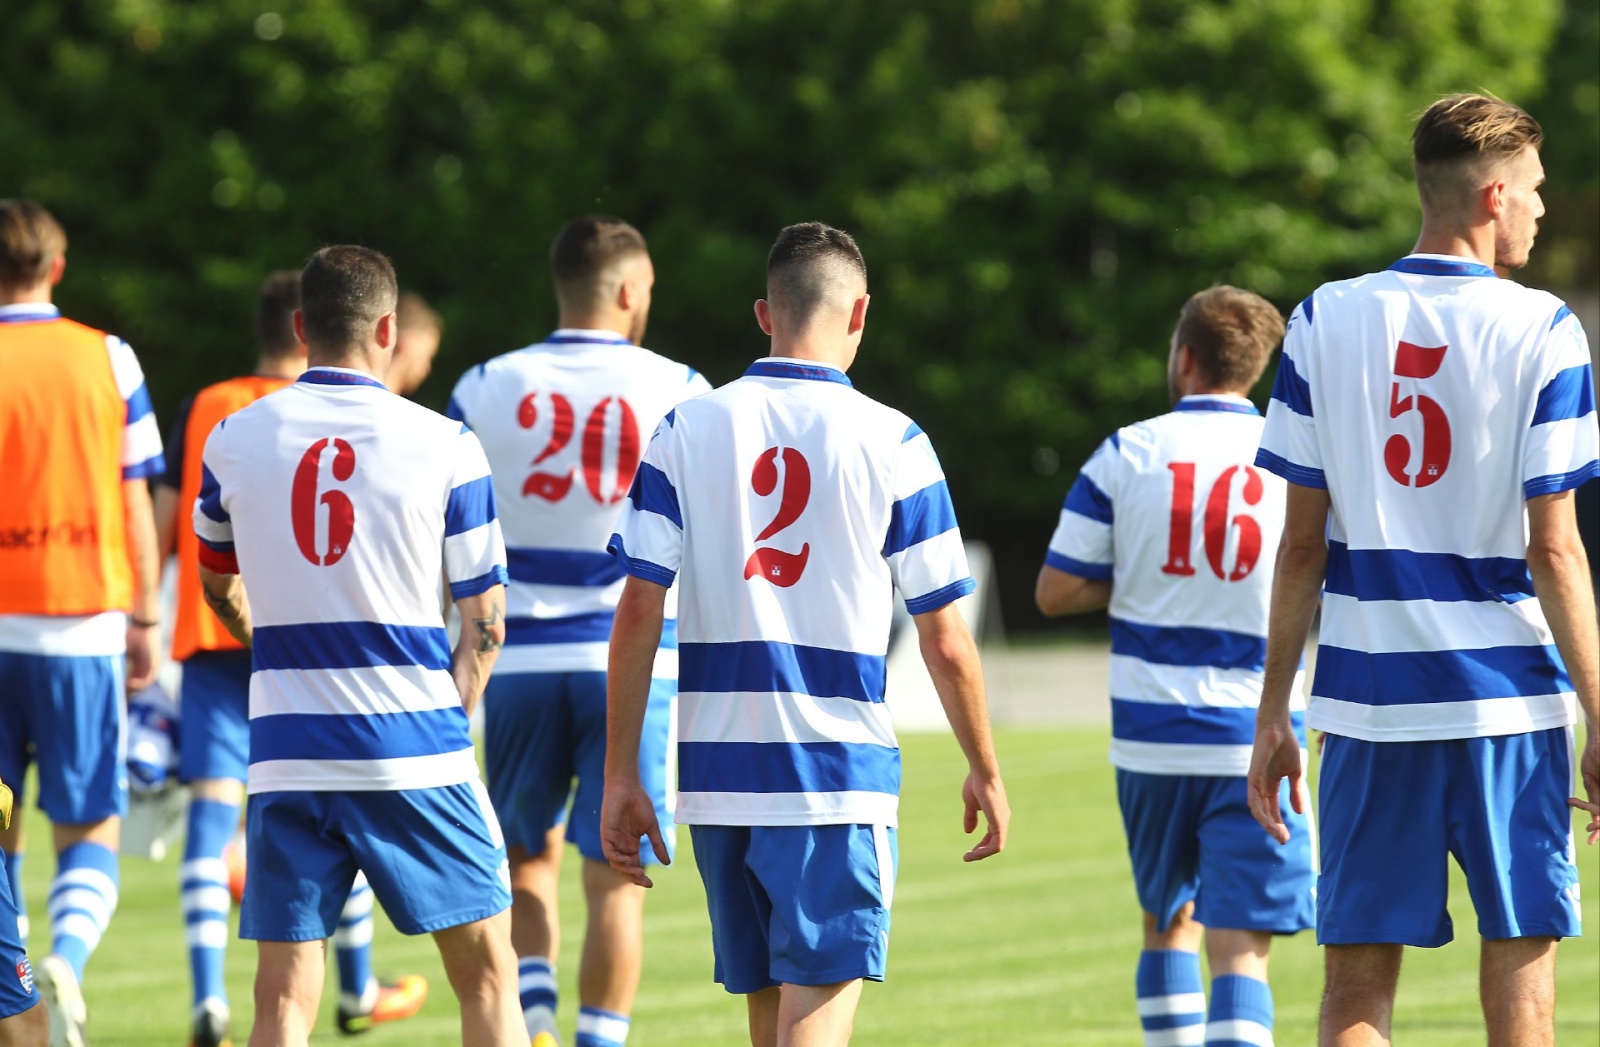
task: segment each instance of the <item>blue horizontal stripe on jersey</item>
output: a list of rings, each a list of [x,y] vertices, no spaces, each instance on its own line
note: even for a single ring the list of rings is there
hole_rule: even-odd
[[[883,702],[885,683],[885,657],[834,649],[768,641],[740,641],[716,643],[679,643],[680,692],[789,692],[817,697],[842,697],[869,702]]]
[[[509,580],[504,567],[497,565],[488,572],[477,577],[460,581],[451,581],[450,588],[452,600],[458,600],[481,594],[496,585],[507,585]]]
[[[1321,489],[1327,489],[1326,477],[1323,470],[1295,464],[1264,448],[1259,448],[1255,460],[1255,464],[1299,486]]]
[[[853,387],[853,383],[843,371],[831,367],[784,360],[759,360],[745,370],[745,377],[764,377],[819,381],[835,383]]]
[[[681,529],[683,525],[677,493],[671,482],[661,470],[645,461],[638,466],[629,496],[636,510],[656,513],[668,519]]]
[[[222,542],[212,541],[197,535],[199,543],[214,552],[222,554],[232,554],[236,551],[234,542]]]
[[[1573,315],[1571,310],[1564,302],[1555,314],[1550,325],[1551,331],[1565,319]]]
[[[1530,424],[1534,426],[1555,421],[1582,418],[1595,411],[1594,381],[1591,365],[1584,364],[1565,369],[1553,377],[1539,393],[1533,418]]]
[[[363,714],[282,714],[251,717],[250,724],[250,762],[254,764],[274,760],[371,760],[434,755],[455,752],[471,747],[467,716],[460,706],[422,711]]]
[[[1306,417],[1314,417],[1311,393],[1308,382],[1299,375],[1293,358],[1287,355],[1282,355],[1271,395],[1272,398],[1284,403],[1291,411]]]
[[[1572,685],[1554,645],[1511,646],[1481,649],[1384,653],[1373,654],[1324,644],[1319,646],[1313,695],[1372,706],[1428,704],[1482,699],[1546,695],[1572,691]]]
[[[1474,262],[1412,257],[1408,257],[1399,260],[1390,266],[1389,270],[1418,275],[1469,277],[1498,277],[1492,267]]]
[[[883,556],[888,557],[956,528],[957,524],[947,482],[940,480],[892,504],[890,521],[883,548]]]
[[[1080,473],[1068,493],[1063,504],[1064,509],[1104,524],[1112,524],[1114,520],[1114,507],[1111,498],[1085,473]]]
[[[1250,707],[1195,706],[1112,698],[1113,738],[1127,741],[1178,744],[1221,745],[1252,745],[1254,740],[1257,710]],[[1305,745],[1304,713],[1294,712],[1291,717],[1297,738]]]
[[[131,425],[153,412],[153,408],[146,383],[141,383],[139,387],[133,391],[126,400],[126,424]]]
[[[220,504],[220,484],[206,465],[202,462],[202,471],[201,484],[198,496],[198,505],[205,516],[217,523],[230,523],[230,516]]]
[[[445,514],[445,537],[468,532],[496,520],[496,508],[491,476],[486,475],[458,486],[450,491]]]
[[[145,479],[166,472],[166,465],[164,455],[157,454],[139,463],[122,467],[122,480],[127,481],[138,479]]]
[[[585,550],[518,547],[507,549],[508,569],[511,580],[523,583],[583,587],[604,587],[622,579],[625,575],[622,565],[610,552]]]
[[[1264,637],[1220,629],[1200,627],[1156,626],[1110,617],[1111,654],[1128,656],[1150,663],[1163,665],[1261,671],[1264,667],[1266,641]]]
[[[1095,581],[1112,580],[1114,565],[1110,563],[1092,563],[1061,554],[1051,550],[1046,553],[1045,561],[1046,565],[1060,571]]]
[[[941,587],[931,592],[914,597],[908,597],[905,601],[908,613],[918,615],[937,610],[960,598],[970,594],[976,590],[976,581],[969,576]]]
[[[507,645],[529,645],[598,642],[608,642],[615,613],[608,611],[598,611],[576,615],[553,618],[512,617],[505,620]]]
[[[252,671],[339,669],[386,666],[416,666],[428,669],[451,669],[451,660],[446,629],[434,626],[405,626],[363,621],[343,621],[255,627],[253,631]]]
[[[625,574],[668,587],[672,585],[675,578],[675,571],[650,561],[628,555],[621,535],[614,533],[607,545],[608,552],[615,556]]]
[[[1592,461],[1579,469],[1567,473],[1553,474],[1533,478],[1524,482],[1524,495],[1525,499],[1551,494],[1573,489],[1600,477],[1600,461]]]
[[[864,791],[898,795],[900,784],[900,750],[873,744],[829,742],[680,742],[678,752],[679,792],[778,793]]]
[[[1346,543],[1329,541],[1325,591],[1362,600],[1427,600],[1445,602],[1477,601],[1515,603],[1533,596],[1532,580],[1525,560],[1507,557],[1469,557],[1446,553],[1424,553],[1393,549],[1350,549]]]

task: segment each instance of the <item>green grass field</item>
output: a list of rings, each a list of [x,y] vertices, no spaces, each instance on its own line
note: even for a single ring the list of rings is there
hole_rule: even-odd
[[[964,865],[958,789],[963,763],[951,738],[931,736],[906,737],[899,877],[888,983],[867,987],[854,1041],[862,1045],[1140,1044],[1131,988],[1139,944],[1138,917],[1122,841],[1103,729],[1003,731],[998,740],[1014,810],[1013,839],[1005,854],[974,866]],[[186,1044],[189,988],[173,857],[163,863],[125,862],[120,911],[90,967],[87,988],[94,1046]],[[685,846],[678,865],[658,877],[647,914],[646,965],[630,1042],[638,1047],[743,1043],[744,1005],[711,983],[711,954],[701,886]],[[1475,923],[1460,877],[1453,884],[1453,911],[1459,940],[1442,950],[1411,950],[1402,979],[1395,1031],[1406,1047],[1482,1043],[1477,997]],[[1564,944],[1560,963],[1557,1042],[1568,1047],[1600,1045],[1600,850],[1581,847],[1585,923],[1591,936]],[[380,918],[375,958],[379,972],[421,971],[433,982],[434,995],[417,1019],[377,1029],[362,1039],[369,1047],[458,1044],[454,1004],[430,940],[402,938]],[[1321,958],[1309,933],[1279,943],[1272,962],[1280,1044],[1313,1044]],[[576,961],[582,929],[575,863],[568,864],[563,903],[568,916],[560,971],[567,1036],[576,1006]],[[241,1046],[249,1024],[253,945],[240,942],[229,957],[236,1033]],[[40,933],[51,860],[38,846],[26,864],[27,898]],[[316,1043],[335,1043],[331,978]],[[34,841],[48,839],[38,811],[29,811]]]

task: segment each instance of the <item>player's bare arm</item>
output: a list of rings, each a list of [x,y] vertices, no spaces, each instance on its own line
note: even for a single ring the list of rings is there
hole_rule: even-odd
[[[975,642],[954,603],[914,617],[921,651],[953,731],[969,765],[969,773],[963,785],[964,829],[969,834],[976,831],[980,810],[988,826],[983,837],[964,857],[965,861],[978,861],[1000,852],[1005,845],[1011,813],[992,740],[981,664]]]
[[[203,596],[207,604],[230,635],[248,648],[252,642],[252,621],[248,597],[241,577],[236,574],[218,574],[202,564],[199,568]]]
[[[1049,618],[1104,609],[1110,602],[1113,583],[1108,580],[1093,580],[1046,565],[1041,568],[1036,584],[1035,599],[1040,612]]]
[[[607,687],[607,742],[600,832],[603,851],[612,868],[634,883],[647,888],[653,885],[644,870],[640,852],[640,837],[649,837],[657,859],[664,865],[671,863],[650,796],[642,784],[639,772],[639,750],[656,650],[660,641],[667,587],[632,576],[627,579],[615,616],[610,646]]]
[[[179,491],[162,483],[156,483],[153,497],[153,509],[156,532],[156,547],[159,560],[162,564],[174,553],[176,545],[177,521],[179,502]]]
[[[145,479],[140,478],[123,482],[123,498],[129,558],[134,578],[134,597],[127,633],[127,688],[131,693],[153,683],[160,663],[160,614],[159,591],[162,558],[158,548],[158,540],[149,487]]]
[[[1590,845],[1600,841],[1600,635],[1587,557],[1577,526],[1573,490],[1532,498],[1528,503],[1529,533],[1527,560],[1534,587],[1571,680],[1587,726],[1579,766],[1587,799],[1573,798],[1568,803],[1592,816],[1586,829]]]
[[[455,601],[462,625],[452,663],[452,675],[465,710],[470,716],[480,700],[505,639],[504,608],[504,585],[494,585],[482,592]]]
[[[1248,783],[1252,814],[1279,843],[1288,841],[1289,831],[1279,806],[1279,783],[1286,777],[1291,781],[1291,802],[1296,813],[1303,813],[1308,806],[1299,742],[1294,733],[1289,706],[1291,693],[1325,578],[1328,554],[1326,529],[1331,500],[1327,490],[1290,483],[1288,489],[1284,530],[1277,556],[1273,583],[1263,687]]]

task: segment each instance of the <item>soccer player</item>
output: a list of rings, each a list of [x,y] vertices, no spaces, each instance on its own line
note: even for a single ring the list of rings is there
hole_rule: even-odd
[[[63,318],[50,299],[65,269],[66,234],[48,211],[28,200],[0,200],[0,470],[7,483],[0,511],[0,777],[20,792],[29,762],[38,765],[39,805],[52,820],[58,870],[50,891],[51,951],[37,966],[38,989],[50,1006],[51,1043],[81,1045],[86,1012],[81,986],[85,966],[104,933],[117,903],[119,828],[128,803],[123,759],[124,695],[152,682],[159,657],[158,555],[147,478],[163,470],[161,440],[139,362],[123,340]],[[14,852],[22,830],[20,817],[0,838],[6,852]],[[12,895],[20,900],[20,869],[8,861]]]
[[[587,216],[568,221],[554,240],[551,255],[560,326],[548,339],[474,367],[456,385],[448,413],[472,426],[489,456],[508,546],[507,643],[484,698],[489,791],[507,838],[513,881],[513,940],[519,956],[522,1004],[529,1033],[540,1047],[555,1044],[558,873],[565,839],[577,844],[589,919],[580,969],[577,1047],[620,1047],[625,1042],[642,962],[643,891],[606,865],[598,833],[605,744],[607,643],[623,581],[622,567],[605,550],[638,465],[643,440],[675,404],[711,388],[696,371],[642,348],[655,277],[644,239],[631,225],[613,217]],[[669,729],[676,686],[675,633],[669,626],[653,683],[639,770],[660,812],[667,812]]]
[[[855,391],[846,375],[861,341],[868,304],[865,261],[850,235],[816,222],[784,228],[768,256],[767,296],[755,310],[772,352],[730,385],[679,406],[655,431],[611,547],[628,574],[612,637],[602,841],[614,869],[648,888],[640,841],[647,836],[658,861],[668,860],[654,798],[639,778],[639,750],[655,650],[669,588],[681,574],[678,822],[688,824],[711,915],[716,981],[746,997],[753,1045],[847,1043],[863,981],[884,979],[896,863],[899,753],[883,690],[894,589],[914,617],[922,652],[970,770],[961,790],[968,833],[984,813],[988,830],[965,860],[989,858],[1004,846],[1010,813],[992,745],[978,654],[954,601],[974,590],[944,476],[927,435],[906,416]]]
[[[248,765],[248,714],[251,656],[205,606],[199,579],[198,543],[190,518],[202,482],[201,451],[216,424],[243,407],[292,383],[306,368],[306,348],[294,333],[293,316],[300,303],[300,272],[285,269],[269,275],[261,286],[254,316],[259,353],[254,373],[211,385],[182,404],[168,436],[167,468],[157,482],[154,508],[162,557],[177,553],[177,598],[172,657],[183,665],[179,777],[190,789],[184,859],[180,867],[182,908],[188,942],[193,992],[192,1047],[213,1047],[228,1042],[229,1011],[224,975],[230,883],[223,855],[238,823]],[[365,878],[358,874],[334,937],[341,990],[336,1018],[345,1033],[361,1032],[374,1024],[413,1016],[425,1002],[428,982],[417,974],[382,982],[372,975],[371,954],[373,899]]]
[[[395,277],[387,258],[364,247],[329,247],[314,254],[302,275],[296,330],[308,348],[310,367],[294,384],[220,421],[206,442],[195,524],[205,599],[238,641],[252,648],[247,829],[250,870],[242,906],[241,935],[260,943],[253,1044],[305,1044],[321,997],[323,940],[332,933],[358,870],[403,934],[433,933],[461,1004],[463,1041],[475,1044],[527,1044],[516,1007],[504,850],[479,779],[467,723],[502,640],[504,555],[486,463],[477,440],[460,425],[388,392],[379,381],[395,341]],[[450,654],[435,592],[442,572],[465,624],[453,658]]]
[[[1284,321],[1274,306],[1250,292],[1220,285],[1193,295],[1182,308],[1171,342],[1168,371],[1173,411],[1117,430],[1089,459],[1068,494],[1036,587],[1037,606],[1049,617],[1110,607],[1113,762],[1138,899],[1144,911],[1144,948],[1135,978],[1138,1010],[1147,1046],[1272,1044],[1273,1001],[1267,975],[1272,934],[1292,934],[1312,925],[1315,883],[1308,820],[1295,814],[1293,836],[1283,845],[1262,835],[1251,814],[1245,783],[1264,660],[1272,565],[1282,523],[1285,482],[1253,467],[1263,419],[1247,397],[1283,336]],[[1203,940],[1212,976],[1209,1015],[1198,953]],[[1292,713],[1299,745],[1304,746],[1302,712]]]
[[[40,1000],[22,934],[20,910],[13,897],[9,876],[0,878],[0,956],[13,970],[17,981],[13,984],[9,977],[0,977],[0,1043],[22,1047],[44,1047],[49,1038],[49,1022],[47,1009]],[[9,786],[0,782],[0,831],[9,828],[13,813],[14,795]]]
[[[398,339],[388,371],[384,377],[385,384],[392,391],[403,396],[410,396],[422,385],[429,375],[442,338],[443,320],[421,296],[410,292],[400,293],[397,310],[398,320]]]
[[[1490,1045],[1552,1043],[1557,941],[1581,932],[1569,809],[1574,695],[1588,725],[1580,765],[1591,811],[1600,796],[1600,668],[1594,600],[1573,512],[1573,488],[1600,473],[1600,442],[1587,344],[1576,318],[1554,296],[1497,278],[1493,267],[1526,265],[1541,214],[1541,129],[1527,112],[1489,96],[1456,94],[1432,104],[1417,122],[1411,141],[1424,219],[1414,251],[1380,273],[1322,286],[1293,311],[1256,464],[1288,479],[1287,514],[1274,585],[1266,673],[1250,775],[1251,803],[1260,822],[1281,841],[1296,833],[1280,805],[1279,780],[1290,778],[1294,811],[1306,803],[1287,699],[1320,591],[1324,616],[1307,721],[1327,733],[1319,778],[1322,857],[1316,924],[1327,971],[1319,1034],[1324,1045],[1387,1044],[1403,946],[1438,947],[1453,938],[1446,905],[1448,853],[1464,869],[1482,937],[1481,994]]]

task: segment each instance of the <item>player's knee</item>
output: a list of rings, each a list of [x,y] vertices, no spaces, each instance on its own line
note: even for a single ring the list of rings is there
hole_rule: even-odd
[[[27,1010],[0,1020],[0,1047],[45,1047],[49,1038],[48,1010],[45,1004],[41,1001]]]
[[[514,987],[517,979],[517,959],[510,940],[510,922],[508,912],[493,917],[437,932],[434,936],[449,980],[458,997],[483,997],[494,994],[508,985]]]

